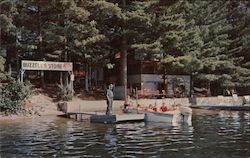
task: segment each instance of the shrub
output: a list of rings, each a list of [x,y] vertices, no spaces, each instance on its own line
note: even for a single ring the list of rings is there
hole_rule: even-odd
[[[27,82],[24,84],[18,81],[11,81],[8,83],[0,86],[0,111],[3,112],[8,115],[9,114],[16,114],[19,112],[24,111],[23,106],[25,99],[29,97],[31,94],[32,93],[31,88],[32,87],[30,83],[28,82]]]
[[[60,86],[59,85],[60,89],[60,90],[57,94],[57,96],[58,100],[67,101],[72,100],[73,96],[73,94],[72,89],[71,91],[68,87]]]

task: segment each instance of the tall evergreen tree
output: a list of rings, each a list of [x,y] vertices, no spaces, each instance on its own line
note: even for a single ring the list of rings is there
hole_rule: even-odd
[[[227,17],[233,13],[233,11],[228,9],[232,1],[197,1],[189,2],[180,1],[166,8],[172,11],[170,15],[177,15],[172,17],[180,16],[178,20],[171,20],[171,22],[175,22],[181,26],[172,27],[175,33],[171,33],[171,30],[166,31],[170,38],[162,38],[166,41],[174,41],[168,44],[165,50],[171,48],[174,53],[166,53],[168,54],[162,62],[168,67],[173,67],[174,70],[180,70],[197,76],[195,77],[202,82],[207,82],[209,88],[211,82],[218,84],[222,87],[232,87],[244,83],[244,79],[248,73],[247,69],[238,64],[238,62],[241,58],[241,56],[236,57],[232,53],[235,48],[235,42],[238,39],[232,38],[231,34],[233,30],[232,24]],[[183,21],[183,23],[177,21]],[[241,40],[241,37],[237,38]]]
[[[250,52],[250,41],[249,43],[250,35],[250,3],[249,1],[237,1],[231,0],[228,6],[228,10],[230,14],[228,14],[227,19],[228,17],[228,22],[232,27],[232,29],[229,34],[230,39],[233,41],[230,45],[229,47],[229,51],[234,60],[235,64],[235,70],[233,74],[233,79],[231,83],[228,83],[233,86],[240,87],[245,87],[250,86],[250,77],[249,79],[250,73]]]
[[[234,32],[233,25],[227,17],[232,14],[233,14],[234,10],[227,9],[230,7],[231,1],[225,1],[227,2],[219,1],[213,1],[201,2],[197,1],[197,9],[196,18],[196,24],[200,27],[202,34],[202,38],[204,42],[204,46],[202,47],[201,52],[199,57],[202,62],[204,66],[198,77],[202,81],[208,81],[208,83],[212,82],[222,87],[227,88],[238,86],[243,86],[244,80],[243,78],[249,74],[249,70],[243,68],[241,64],[239,64],[240,57],[236,57],[231,50],[236,48],[234,46],[230,48],[230,46],[234,45],[236,38],[232,38],[231,33]]]
[[[159,24],[158,30],[159,34],[159,40],[162,44],[163,58],[161,61],[162,64],[165,65],[166,69],[171,69],[176,72],[178,71],[182,73],[193,74],[200,70],[202,67],[201,61],[198,60],[198,55],[202,46],[203,46],[203,42],[200,36],[200,30],[195,24],[194,19],[190,18],[192,11],[193,4],[186,1],[178,1],[168,4],[162,9],[160,13],[158,18]]]
[[[114,49],[118,49],[121,53],[120,74],[120,84],[122,87],[124,96],[123,97],[124,99],[127,94],[127,58],[128,50],[137,49],[143,47],[146,51],[155,46],[149,37],[148,34],[152,28],[151,22],[153,17],[154,17],[154,13],[150,12],[150,6],[156,2],[154,1],[145,1],[141,2],[137,1],[118,0],[116,1],[96,1],[90,2],[90,6],[93,20],[97,21],[97,26],[100,31],[108,38],[110,42],[110,46]]]
[[[13,49],[11,49],[16,47],[16,27],[14,23],[14,17],[17,13],[17,11],[16,6],[14,2],[10,0],[5,0],[0,2],[0,36],[1,34],[0,43],[0,79],[4,79],[5,78],[4,71],[4,64],[7,57],[7,61],[10,62],[12,54]]]

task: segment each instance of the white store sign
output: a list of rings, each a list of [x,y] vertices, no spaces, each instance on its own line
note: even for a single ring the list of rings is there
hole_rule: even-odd
[[[71,62],[58,62],[42,61],[34,61],[22,60],[22,70],[40,70],[57,71],[73,71],[73,66]]]

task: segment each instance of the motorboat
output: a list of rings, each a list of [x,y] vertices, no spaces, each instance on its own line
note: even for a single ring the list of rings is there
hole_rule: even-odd
[[[145,121],[148,122],[159,122],[171,124],[171,125],[176,126],[182,123],[183,123],[187,124],[191,126],[192,124],[192,110],[190,107],[186,106],[179,105],[174,108],[163,112],[160,110],[154,110],[150,108],[138,107],[137,108],[129,107],[127,109],[123,110],[125,113],[130,113],[145,114]]]

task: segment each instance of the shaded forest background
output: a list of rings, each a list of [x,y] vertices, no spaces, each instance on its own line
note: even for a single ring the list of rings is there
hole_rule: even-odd
[[[0,27],[1,31],[0,50],[0,78],[1,82],[6,81],[8,74],[12,73],[14,68],[16,71],[16,78],[20,78],[20,61],[24,59],[32,60],[81,62],[89,66],[93,66],[97,64],[106,67],[111,61],[111,57],[114,56],[115,50],[121,52],[121,85],[127,86],[127,58],[128,52],[145,54],[159,60],[159,69],[162,69],[164,74],[167,70],[172,70],[191,75],[195,83],[206,83],[207,87],[224,89],[231,88],[240,88],[245,89],[245,93],[249,94],[250,80],[250,1],[246,1],[230,0],[226,1],[222,0],[215,1],[211,0],[204,1],[196,0],[190,0],[186,1],[180,0],[152,0],[144,1],[122,0],[9,0],[2,0],[0,3]],[[88,86],[84,88],[88,91]]]

